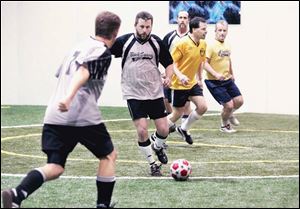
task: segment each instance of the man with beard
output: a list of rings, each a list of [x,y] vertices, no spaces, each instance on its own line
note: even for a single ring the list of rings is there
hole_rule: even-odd
[[[163,40],[164,44],[168,47],[168,49],[171,53],[176,43],[182,39],[184,37],[188,35],[189,29],[189,16],[188,12],[184,11],[180,11],[178,14],[177,19],[177,23],[178,25],[177,29],[170,32],[165,36]],[[171,102],[172,104],[171,90],[168,86],[164,88],[164,93],[165,97],[164,99],[166,108],[169,115],[172,111],[172,109]],[[185,105],[184,112],[182,116],[182,122],[181,120],[182,124],[184,121],[192,111],[190,104],[190,101],[187,101]],[[170,128],[170,132],[174,132],[176,127],[175,125]]]
[[[128,108],[134,124],[136,128],[138,136],[138,145],[140,150],[147,160],[150,166],[150,174],[153,176],[161,176],[161,166],[156,163],[152,154],[152,149],[156,154],[159,161],[163,164],[167,164],[168,159],[163,146],[169,133],[168,123],[166,118],[167,114],[164,103],[163,86],[169,86],[171,77],[173,74],[173,61],[169,52],[159,37],[151,33],[153,24],[153,17],[149,12],[142,11],[137,14],[134,25],[136,32],[124,35],[118,38],[110,50],[116,57],[122,57],[122,70],[121,81],[123,97],[127,102]],[[151,142],[148,134],[148,117],[153,120],[156,128],[155,134],[151,134]],[[166,70],[164,80],[161,79],[161,74],[158,67],[160,62]],[[151,145],[152,140],[153,144]]]

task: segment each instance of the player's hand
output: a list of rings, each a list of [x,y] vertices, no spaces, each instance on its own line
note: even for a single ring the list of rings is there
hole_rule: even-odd
[[[224,76],[221,74],[217,73],[214,75],[217,80],[221,81],[225,80],[225,76]]]
[[[187,86],[189,81],[189,78],[186,76],[182,74],[179,78],[181,82],[184,86]]]
[[[61,100],[63,101],[59,102],[58,106],[58,110],[62,112],[67,112],[69,109],[70,105],[70,101],[66,99],[67,100]]]
[[[170,87],[171,83],[171,82],[170,78],[166,77],[163,78],[163,83],[164,87]]]

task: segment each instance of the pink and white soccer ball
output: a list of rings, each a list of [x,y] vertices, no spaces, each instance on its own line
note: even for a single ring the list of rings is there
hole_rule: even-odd
[[[172,177],[176,180],[181,181],[187,180],[190,175],[192,171],[192,169],[191,165],[188,160],[184,159],[178,159],[174,161],[173,162],[170,167],[170,173]]]

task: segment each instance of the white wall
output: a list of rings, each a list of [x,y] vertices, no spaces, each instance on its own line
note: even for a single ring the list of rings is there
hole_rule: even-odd
[[[49,98],[56,83],[54,73],[68,50],[75,44],[90,35],[94,35],[94,19],[100,11],[109,10],[120,15],[122,22],[120,33],[121,34],[135,31],[133,26],[136,13],[143,10],[149,11],[154,17],[153,33],[162,37],[177,26],[168,24],[168,2],[132,2],[126,1],[110,2],[10,2],[1,1],[1,104],[47,104]],[[227,41],[231,43],[233,51],[232,58],[237,83],[244,96],[245,103],[240,111],[247,112],[299,114],[299,2],[283,2],[241,2],[241,25],[230,25]],[[122,100],[120,84],[120,59],[114,59],[110,69],[107,82],[100,100],[100,105],[117,106],[123,106],[127,104]],[[214,101],[206,88],[205,93],[208,102],[209,110],[220,110],[220,106]],[[214,40],[214,25],[209,25],[207,40]]]

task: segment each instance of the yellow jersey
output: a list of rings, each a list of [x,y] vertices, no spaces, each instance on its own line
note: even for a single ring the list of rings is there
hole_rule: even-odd
[[[188,35],[181,39],[175,46],[171,53],[173,60],[177,67],[180,72],[189,78],[189,80],[188,85],[184,86],[179,79],[175,74],[172,77],[171,89],[182,90],[186,90],[191,89],[196,83],[197,85],[197,78],[196,76],[199,69],[200,63],[205,62],[206,56],[206,42],[202,39],[201,39],[199,44],[195,43],[190,36],[191,35]]]
[[[209,63],[214,70],[224,76],[226,80],[231,77],[230,70],[230,62],[231,48],[224,41],[223,43],[216,40],[215,41],[215,42],[207,47],[206,56],[209,60],[210,58],[210,63]],[[216,80],[216,78],[206,71],[206,79],[211,80]]]

